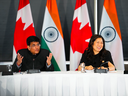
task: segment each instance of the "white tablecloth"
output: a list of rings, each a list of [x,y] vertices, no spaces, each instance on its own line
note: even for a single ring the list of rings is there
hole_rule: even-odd
[[[17,73],[11,76],[0,76],[0,96],[128,96],[128,75],[125,75],[115,71],[110,73],[105,74],[94,73],[90,72],[84,73],[74,71],[69,71],[65,72],[42,72],[38,74],[33,74]]]

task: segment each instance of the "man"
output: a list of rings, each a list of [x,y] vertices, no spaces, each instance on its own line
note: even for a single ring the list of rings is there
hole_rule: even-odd
[[[17,56],[12,67],[12,71],[15,72],[24,71],[31,69],[39,69],[41,71],[53,71],[54,69],[53,65],[51,63],[52,55],[53,54],[48,51],[49,50],[44,49],[40,49],[40,41],[38,37],[34,36],[31,36],[27,38],[27,49],[22,49],[17,52]]]

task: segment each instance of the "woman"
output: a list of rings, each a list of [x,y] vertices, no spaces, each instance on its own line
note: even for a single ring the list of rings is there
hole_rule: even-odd
[[[102,36],[100,35],[93,35],[90,40],[88,47],[84,52],[81,59],[80,64],[84,62],[85,64],[85,69],[88,70],[92,70],[96,68],[100,68],[100,66],[103,62],[104,63],[106,64],[103,64],[101,67],[101,69],[109,69],[107,70],[111,71],[115,70],[115,65],[114,67],[113,61],[111,55],[111,53],[105,49],[105,42]],[[81,70],[81,66],[79,65],[78,69],[79,71]],[[104,62],[108,62],[106,63]]]

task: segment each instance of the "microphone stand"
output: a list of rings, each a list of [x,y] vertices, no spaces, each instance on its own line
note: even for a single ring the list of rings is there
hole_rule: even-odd
[[[98,68],[94,69],[94,73],[107,73],[109,71],[106,69],[101,69],[101,66],[109,62],[107,61],[105,62],[100,65],[100,69],[96,69]]]
[[[33,71],[34,69],[34,63],[35,59],[33,59]]]
[[[33,59],[33,69],[26,70],[28,71],[26,72],[30,74],[33,73],[40,73],[40,70],[39,69],[35,69],[34,67],[34,63],[35,59]]]

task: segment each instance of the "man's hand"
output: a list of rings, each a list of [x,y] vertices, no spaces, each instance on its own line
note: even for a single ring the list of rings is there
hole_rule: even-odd
[[[48,57],[47,55],[47,59],[46,62],[49,66],[51,64],[52,54],[51,52]]]
[[[18,52],[17,57],[17,63],[15,63],[19,66],[22,62],[23,56],[21,56]]]

